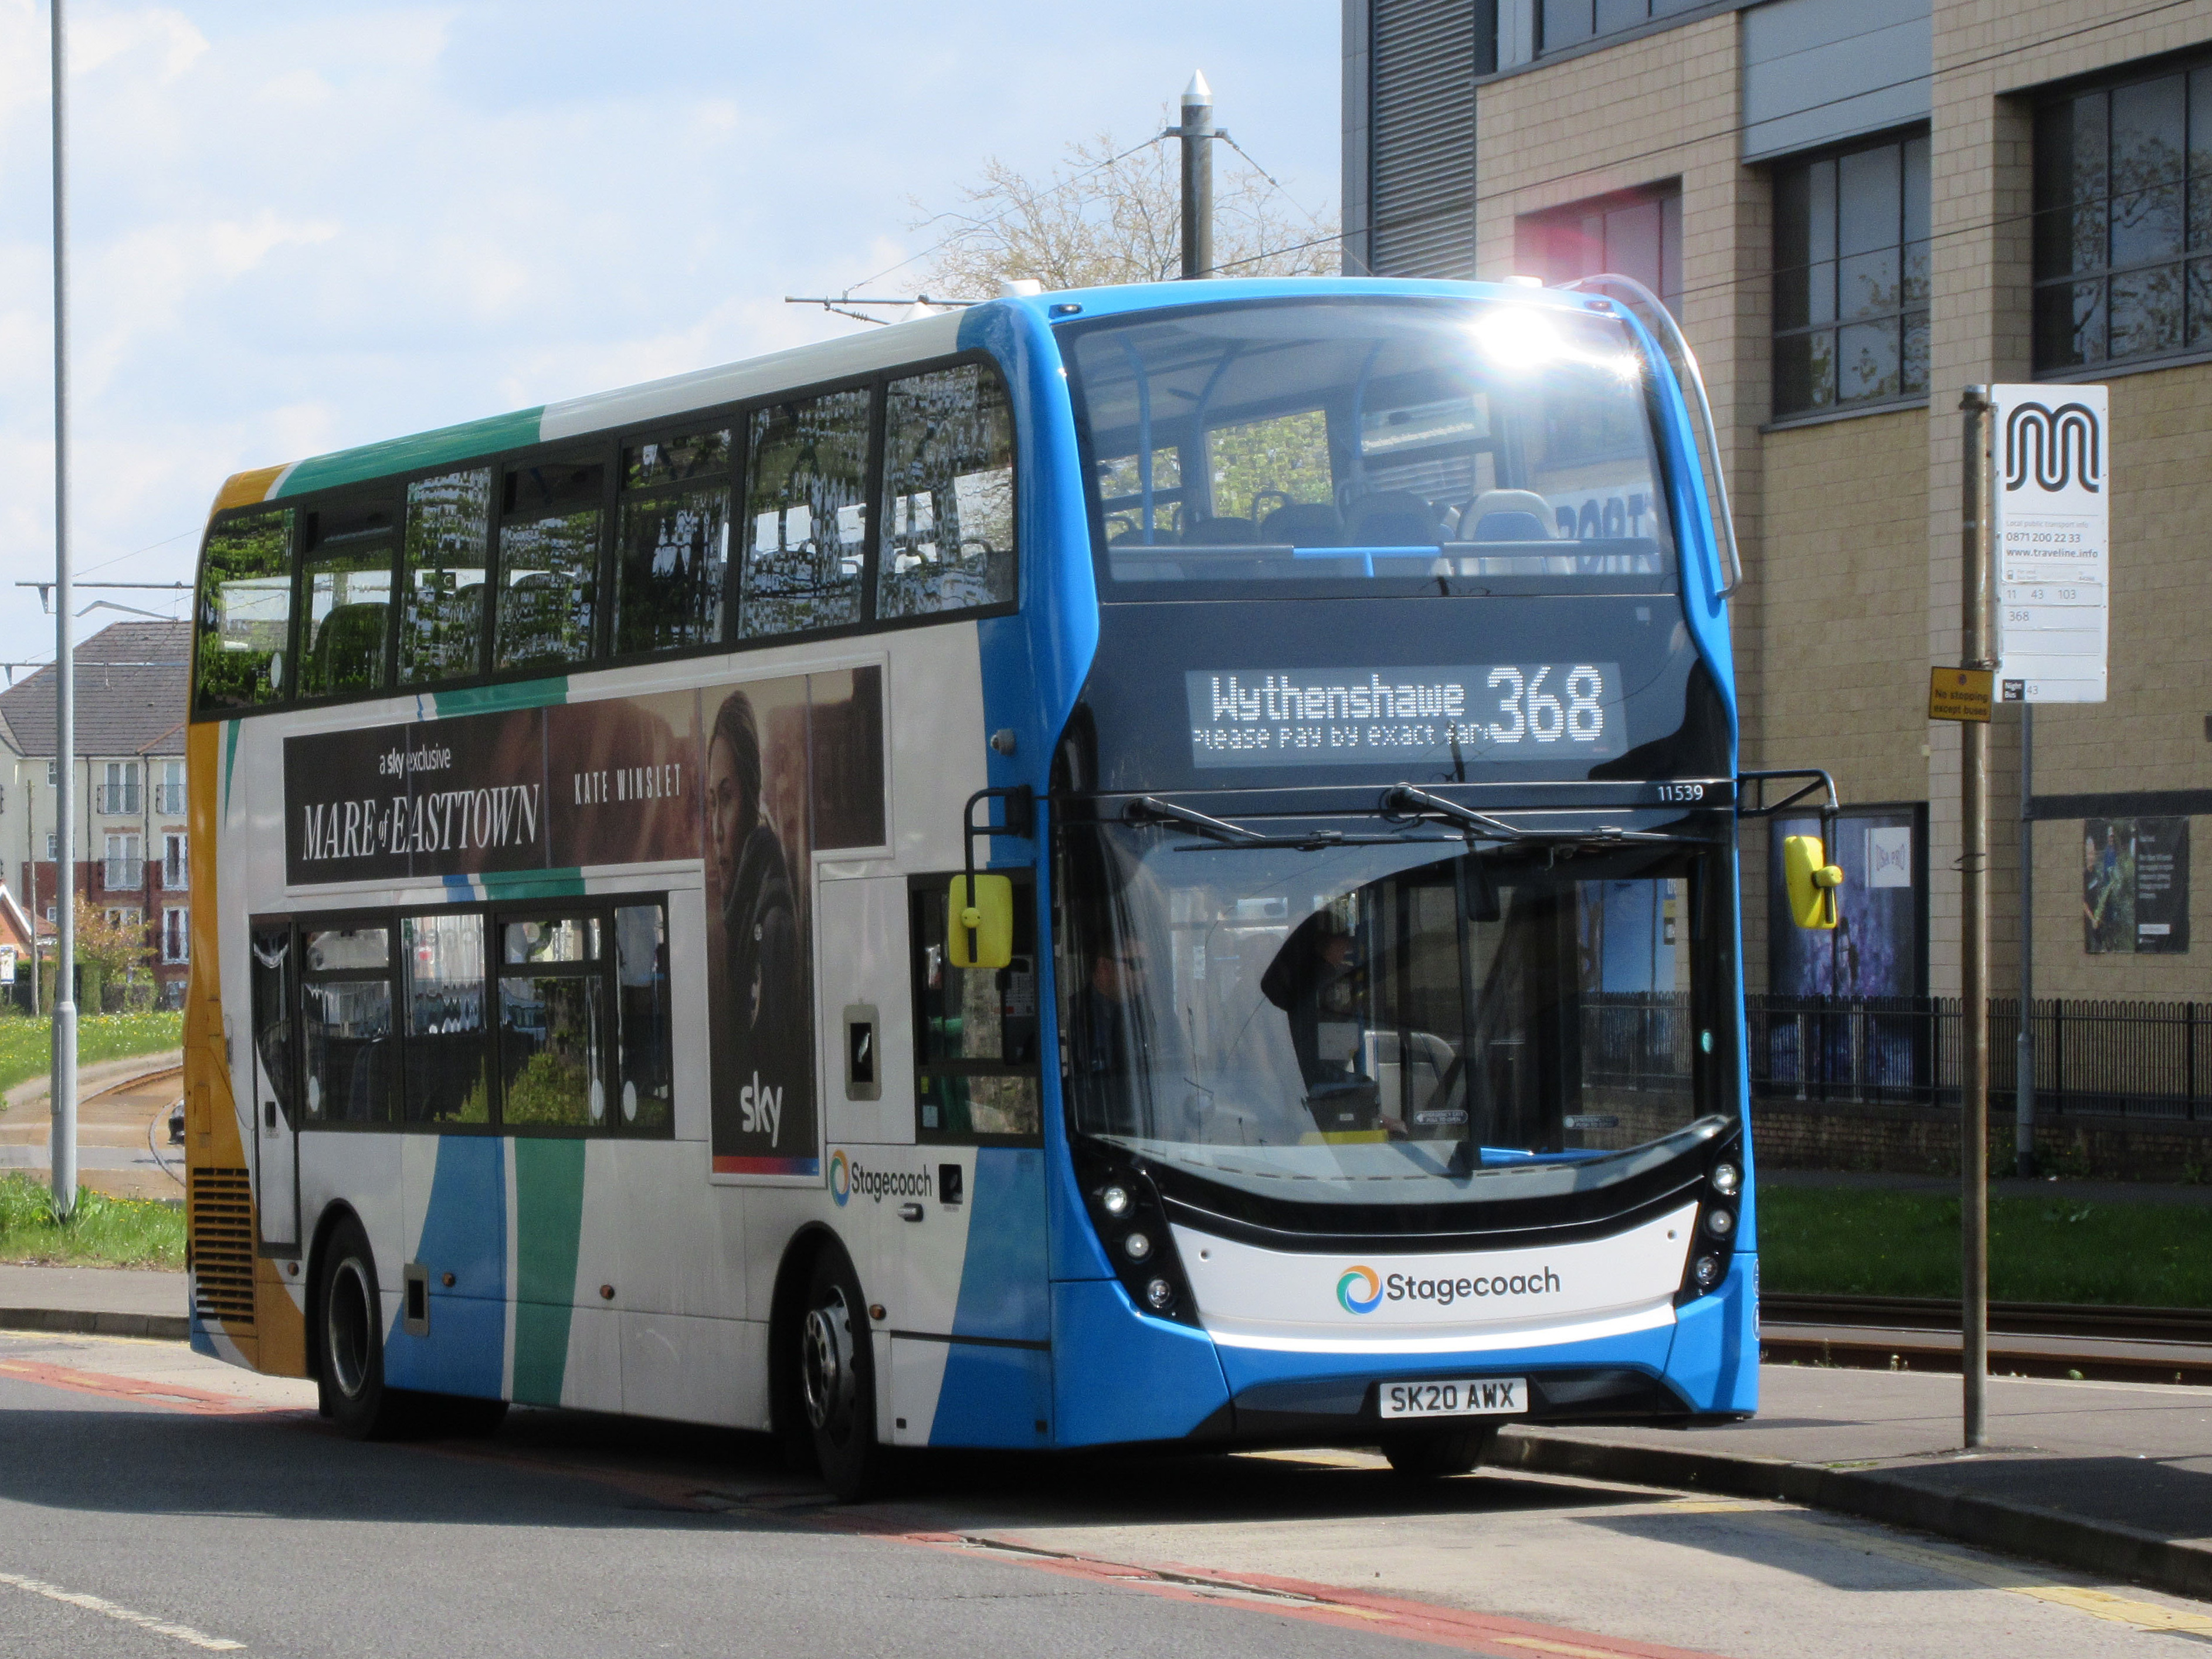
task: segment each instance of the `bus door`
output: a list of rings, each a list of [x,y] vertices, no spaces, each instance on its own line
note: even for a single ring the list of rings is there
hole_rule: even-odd
[[[294,1110],[295,1012],[299,990],[296,944],[289,925],[253,927],[250,933],[251,1028],[249,1063],[253,1118],[252,1132],[261,1243],[275,1249],[297,1251],[299,1240],[298,1152]]]
[[[957,968],[947,946],[951,876],[917,879],[910,892],[908,973],[916,1030],[907,1134],[914,1144],[915,1192],[898,1205],[898,1304],[892,1310],[892,1440],[897,1443],[1031,1446],[1046,1443],[1051,1402],[1038,1045],[1038,992],[1033,884],[1017,879],[1012,956],[1003,968]]]

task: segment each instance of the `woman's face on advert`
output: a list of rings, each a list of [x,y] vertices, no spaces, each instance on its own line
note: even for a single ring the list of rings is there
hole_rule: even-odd
[[[710,745],[707,780],[707,814],[714,857],[722,893],[727,895],[734,880],[740,830],[744,819],[743,787],[734,750],[727,741],[718,737]]]

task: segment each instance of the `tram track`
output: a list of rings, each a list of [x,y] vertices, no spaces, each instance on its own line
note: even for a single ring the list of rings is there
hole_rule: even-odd
[[[2212,1310],[1999,1302],[1990,1304],[1990,1358],[1992,1372],[2014,1376],[2212,1385]],[[1960,1369],[1961,1312],[1956,1302],[1931,1298],[1771,1293],[1761,1297],[1759,1339],[1763,1357],[1771,1362],[1830,1364],[1844,1368],[1955,1371]]]

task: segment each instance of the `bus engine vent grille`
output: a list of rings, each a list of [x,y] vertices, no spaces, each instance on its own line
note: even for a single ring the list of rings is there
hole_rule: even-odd
[[[248,1172],[244,1169],[194,1168],[190,1170],[190,1206],[192,1240],[191,1262],[196,1277],[196,1311],[202,1319],[217,1319],[232,1327],[252,1325],[255,1308],[255,1247],[251,1185]]]

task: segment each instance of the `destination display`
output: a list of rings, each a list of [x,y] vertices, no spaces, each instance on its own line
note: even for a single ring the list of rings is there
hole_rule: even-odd
[[[1200,769],[1276,767],[1302,764],[1369,764],[1385,759],[1413,767],[1460,768],[1613,757],[1625,749],[1626,722],[1618,664],[1585,662],[1346,669],[1202,670],[1186,672],[1193,765]]]

